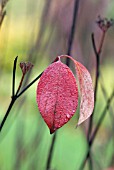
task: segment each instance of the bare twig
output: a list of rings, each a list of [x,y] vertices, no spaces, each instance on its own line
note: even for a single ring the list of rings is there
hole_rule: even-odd
[[[108,96],[106,91],[103,85],[103,79],[100,75],[100,78],[101,82],[100,80],[101,89],[103,93],[105,100],[107,101]],[[113,119],[114,121],[113,108],[111,106],[109,110],[110,115],[110,119],[112,123],[113,129],[114,131],[114,124]],[[101,78],[102,78],[102,79],[101,80]]]
[[[43,72],[41,73],[31,82],[16,96],[19,97],[29,88],[40,78]]]
[[[46,169],[46,170],[50,170],[51,160],[52,162],[52,157],[54,149],[54,147],[56,139],[56,131],[53,136],[52,141],[50,148],[47,162]]]
[[[89,121],[89,125],[87,137],[88,140],[88,142],[91,135],[93,122],[93,118],[95,110],[96,103],[97,93],[98,85],[99,75],[100,61],[100,56],[102,45],[103,47],[104,35],[105,35],[103,31],[103,33],[101,39],[101,40],[98,51],[100,52],[98,53],[97,51],[94,37],[94,33],[93,32],[91,36],[92,40],[92,43],[96,58],[96,72],[95,81],[94,96],[94,109]],[[91,156],[89,151],[88,156],[91,160]]]
[[[92,43],[96,58],[96,69],[95,84],[94,95],[95,105],[96,106],[97,91],[98,87],[99,74],[100,70],[99,72],[100,64],[100,57],[104,41],[106,33],[110,27],[114,24],[114,20],[112,19],[108,20],[107,18],[101,18],[99,15],[97,23],[102,32],[102,34],[98,50],[97,50],[94,37],[94,34],[92,34]],[[87,136],[89,141],[89,138],[91,135],[93,120],[94,113],[95,109],[95,106],[94,108],[93,113],[91,117],[90,118],[89,125],[88,134]]]
[[[88,151],[86,157],[82,164],[81,169],[81,170],[83,169],[87,159],[91,159],[91,155],[90,153],[92,144],[95,138],[101,124],[106,114],[106,112],[109,108],[110,104],[111,99],[112,100],[114,93],[114,91],[112,94],[109,99],[108,98],[107,104],[102,114],[94,131],[92,135],[91,132],[92,134],[93,118],[94,114],[96,105],[96,101],[98,88],[99,75],[100,71],[100,57],[104,41],[107,30],[113,25],[113,20],[111,19],[109,20],[105,18],[102,19],[99,15],[97,23],[99,27],[102,31],[102,34],[98,50],[97,50],[94,37],[94,34],[92,34],[92,43],[96,58],[96,70],[95,83],[94,96],[94,100],[95,100],[93,113],[91,117],[90,118],[88,132],[87,136],[88,142],[88,148],[89,146]]]
[[[106,31],[103,31],[100,43],[99,48],[97,53],[100,55],[102,51],[103,43],[104,43],[105,35]]]
[[[94,36],[93,32],[91,36],[92,40],[92,43],[96,58],[96,72],[95,81],[94,96],[94,102],[95,100],[94,104],[94,108],[92,116],[90,118],[88,132],[88,133],[87,137],[89,141],[89,137],[91,136],[92,127],[93,123],[93,118],[95,110],[96,105],[97,91],[98,87],[98,83],[100,71],[100,57],[101,49],[103,45],[105,34],[105,32],[103,32],[102,35],[99,47],[98,52],[97,52]]]
[[[105,107],[104,108],[99,120],[93,133],[91,138],[90,139],[88,144],[88,148],[85,158],[82,163],[80,167],[80,170],[83,170],[84,167],[86,162],[88,159],[90,155],[90,151],[93,144],[95,138],[102,123],[102,122],[104,119],[106,115],[106,113],[109,108],[111,103],[114,96],[114,89],[113,91],[108,99]]]
[[[22,85],[22,83],[24,79],[24,76],[26,75],[22,74],[21,82],[20,80],[19,86],[16,92],[12,97],[12,99],[10,103],[7,111],[0,125],[0,131],[1,131],[4,124],[13,106],[16,100],[29,88],[40,78],[43,72],[41,73],[31,82],[20,92],[19,92]],[[17,63],[17,56],[14,61],[14,65]],[[17,66],[13,66],[13,69],[14,67],[13,71],[14,72],[14,69],[15,70],[17,69],[15,67]],[[14,81],[15,75],[13,78],[13,83],[15,83],[15,79]],[[11,85],[14,86],[12,88],[14,92],[14,88],[15,84]],[[14,74],[13,72],[13,76]]]
[[[8,108],[2,121],[0,125],[0,131],[1,131],[4,124],[13,106],[16,100],[16,98],[14,97],[12,97],[11,101]]]
[[[111,95],[107,101],[107,103],[101,115],[96,127],[89,142],[90,147],[91,146],[93,142],[100,127],[105,117],[106,113],[110,106],[110,104],[114,96],[114,89]]]
[[[1,131],[6,120],[15,102],[19,97],[21,95],[18,95],[18,93],[22,85],[23,79],[24,78],[22,73],[22,75],[21,82],[20,80],[19,86],[15,94],[15,77],[16,69],[17,61],[18,57],[16,57],[14,61],[13,70],[13,78],[12,83],[13,81],[12,88],[12,96],[11,101],[8,108],[2,121],[0,125],[0,131]],[[41,73],[38,77],[33,80],[33,82],[37,81],[37,80],[41,75]],[[32,82],[30,85],[29,83],[29,87],[33,84]],[[28,89],[24,90],[25,91]]]
[[[13,70],[13,74],[12,87],[12,98],[8,108],[4,117],[0,125],[0,131],[1,131],[4,124],[13,106],[16,100],[15,91],[15,77],[16,69],[17,61],[18,57],[16,57],[14,61]]]
[[[89,162],[89,170],[93,170],[93,166],[91,154],[90,155],[89,160],[88,164]]]
[[[73,17],[71,29],[69,38],[68,43],[68,49],[67,54],[70,55],[71,55],[72,46],[74,38],[74,33],[76,32],[75,28],[76,30],[76,24],[78,12],[79,6],[79,0],[75,0],[74,9],[73,13]],[[66,60],[66,65],[69,66],[70,65],[70,61],[68,57]]]

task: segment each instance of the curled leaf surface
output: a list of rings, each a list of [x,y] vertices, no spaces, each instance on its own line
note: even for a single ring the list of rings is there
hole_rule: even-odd
[[[94,106],[94,92],[93,88],[92,81],[90,74],[86,68],[80,63],[76,61],[75,60],[76,70],[80,86],[81,97],[80,110],[80,114],[78,122],[78,126],[79,125],[84,121],[89,118],[91,114],[92,114]]]
[[[72,72],[69,68],[69,67],[62,63],[61,61],[57,61],[49,66],[44,72],[41,77],[37,87],[37,101],[39,109],[40,112],[44,120],[48,126],[50,130],[50,133],[52,133],[69,121],[74,114],[77,108],[78,104],[78,90],[75,78]]]
[[[79,82],[81,96],[80,109],[80,114],[77,126],[81,124],[83,122],[90,117],[93,111],[94,105],[94,92],[92,82],[91,76],[89,72],[86,68],[85,66],[84,66],[79,62],[75,60],[70,56],[66,55],[63,55],[59,56],[59,58],[63,57],[67,57],[71,59],[74,63],[75,64],[76,72]]]

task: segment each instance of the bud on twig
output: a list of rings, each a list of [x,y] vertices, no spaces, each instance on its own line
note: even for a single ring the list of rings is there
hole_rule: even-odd
[[[96,22],[100,29],[104,32],[106,32],[110,27],[114,25],[114,19],[101,18],[101,16],[98,16],[98,20]]]
[[[20,67],[21,69],[23,74],[25,75],[28,71],[32,69],[33,65],[32,63],[28,62],[22,62],[20,63]]]

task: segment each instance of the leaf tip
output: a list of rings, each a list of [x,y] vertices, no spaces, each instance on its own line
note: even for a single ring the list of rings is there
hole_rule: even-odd
[[[51,128],[50,130],[50,134],[53,134],[56,130],[57,129]]]
[[[83,118],[82,115],[80,116],[77,126],[78,126],[83,123],[83,122],[89,118],[90,118],[91,114],[92,116],[93,108],[90,114],[87,115],[89,116],[85,115]]]

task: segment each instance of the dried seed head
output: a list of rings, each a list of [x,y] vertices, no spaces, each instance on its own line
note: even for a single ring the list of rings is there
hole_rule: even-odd
[[[20,63],[20,67],[21,69],[23,74],[25,74],[30,70],[32,69],[33,65],[32,63],[28,62],[22,62]]]
[[[98,16],[98,18],[96,22],[100,29],[104,32],[106,32],[110,27],[114,25],[114,20],[113,19],[101,18],[101,16]]]

